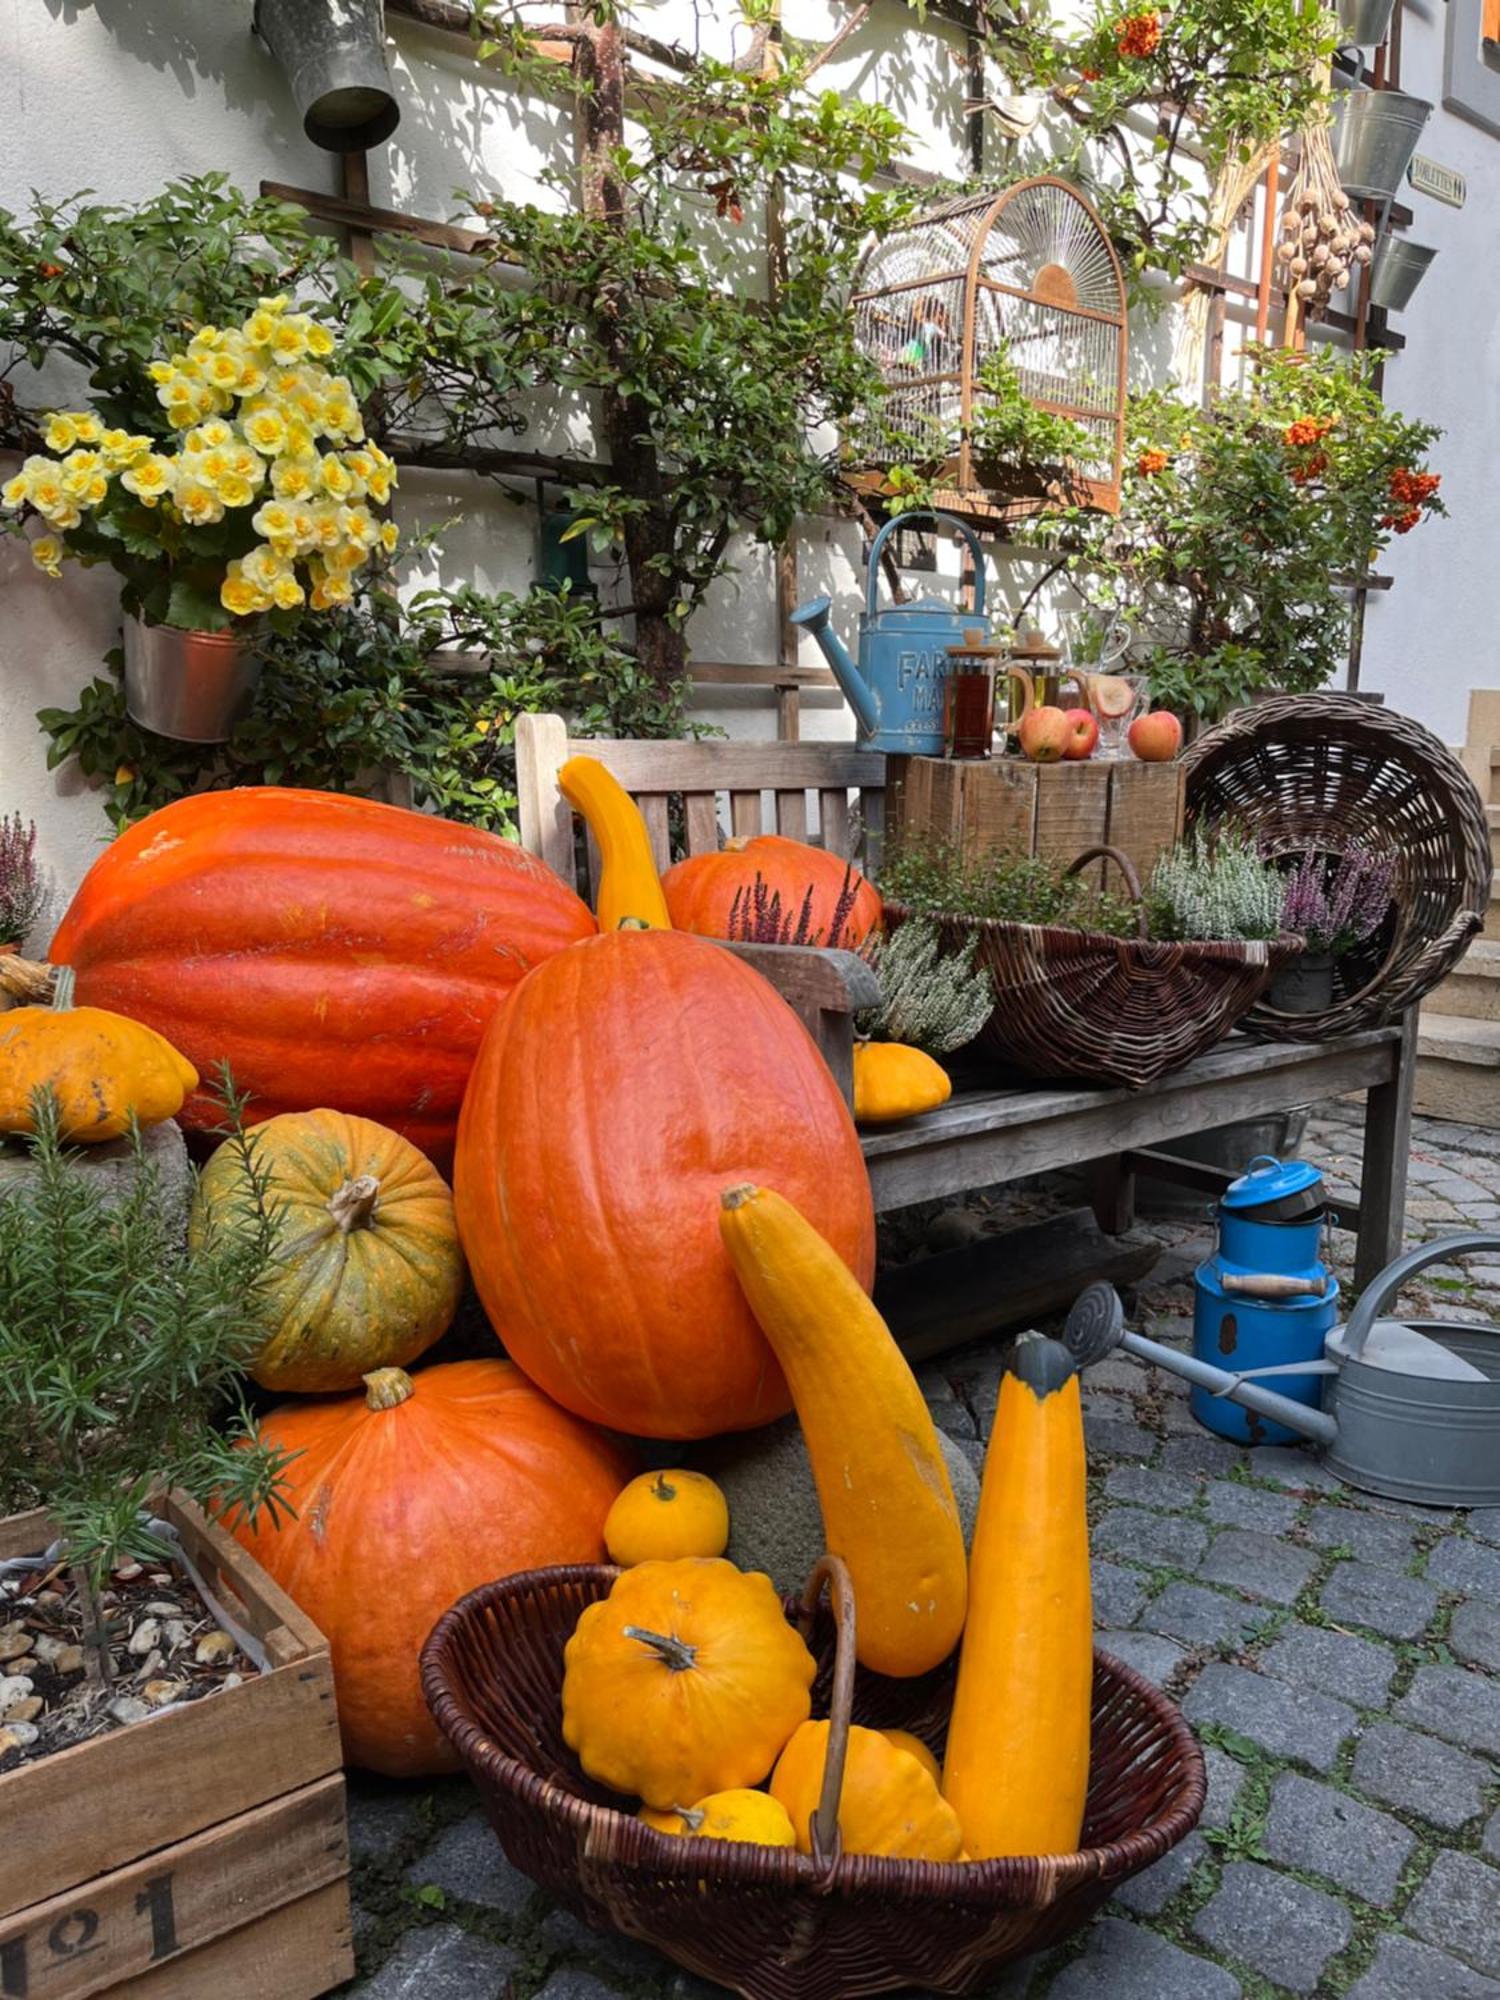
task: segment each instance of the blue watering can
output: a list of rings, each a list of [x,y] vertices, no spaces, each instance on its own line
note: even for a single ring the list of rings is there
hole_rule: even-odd
[[[942,755],[944,746],[944,700],[950,648],[964,644],[965,634],[980,631],[985,644],[991,635],[985,613],[984,555],[977,536],[963,521],[928,510],[914,510],[892,518],[878,533],[869,553],[866,607],[860,621],[857,663],[829,626],[831,600],[823,595],[793,611],[789,622],[808,630],[818,643],[857,719],[859,747],[883,752],[916,755]],[[934,596],[877,610],[881,552],[892,531],[922,517],[953,527],[963,536],[974,559],[973,606],[967,613]]]

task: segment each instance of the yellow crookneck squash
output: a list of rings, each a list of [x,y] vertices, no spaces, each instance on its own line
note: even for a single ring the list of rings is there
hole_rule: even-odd
[[[964,1844],[959,1819],[922,1762],[878,1731],[851,1724],[838,1812],[840,1838],[844,1852],[943,1862],[958,1860]],[[821,1795],[830,1729],[828,1721],[809,1721],[796,1730],[777,1763],[770,1785],[771,1795],[785,1807],[793,1827],[799,1852],[812,1853],[811,1821]]]
[[[175,1116],[199,1080],[196,1070],[162,1035],[130,1017],[101,1008],[73,1006],[73,971],[67,966],[56,969],[53,1003],[21,1006],[0,1016],[0,1133],[29,1134],[34,1131],[32,1093],[39,1087],[50,1088],[57,1100],[60,1137],[69,1142],[91,1144],[119,1139],[129,1130],[132,1118],[143,1128]]]
[[[915,1676],[931,1670],[949,1655],[963,1631],[966,1603],[966,1559],[961,1524],[933,1423],[917,1383],[881,1316],[843,1262],[793,1205],[771,1190],[739,1185],[721,1195],[720,1232],[747,1301],[786,1375],[811,1461],[828,1551],[843,1559],[852,1580],[857,1608],[856,1652],[859,1663],[886,1676]]]
[[[596,912],[600,932],[616,930],[633,918],[639,926],[651,929],[673,928],[644,820],[632,798],[600,761],[584,754],[569,758],[559,770],[558,783],[562,794],[583,817],[598,846],[602,860]]]
[[[950,1098],[953,1084],[946,1070],[924,1051],[909,1045],[893,1042],[857,1042],[853,1052],[854,1117],[858,1123],[890,1123],[937,1108]]]
[[[729,1517],[726,1499],[714,1481],[701,1472],[675,1468],[641,1474],[624,1488],[611,1509],[605,1525],[605,1542],[611,1561],[628,1568],[646,1561],[722,1556],[729,1538]]]
[[[586,1608],[564,1650],[563,1735],[588,1775],[662,1812],[726,1789],[754,1786],[764,1779],[794,1728],[808,1717],[815,1663],[766,1575],[742,1572],[721,1558],[690,1558],[672,1562],[647,1562],[621,1572],[606,1598]]]
[[[1029,1332],[1020,1337],[1002,1386],[985,1466],[970,1569],[970,1604],[946,1749],[942,1788],[963,1827],[965,1849],[973,1859],[1069,1853],[1078,1848],[1088,1782],[1093,1661],[1085,1454],[1079,1383],[1072,1359],[1062,1344]]]
[[[795,1830],[784,1806],[764,1791],[736,1788],[709,1795],[690,1807],[663,1812],[643,1807],[637,1818],[659,1832],[676,1837],[714,1839],[790,1849],[796,1846]]]

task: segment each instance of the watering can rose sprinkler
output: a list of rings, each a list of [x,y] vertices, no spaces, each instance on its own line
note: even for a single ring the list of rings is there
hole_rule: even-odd
[[[830,626],[830,598],[822,595],[792,612],[790,622],[809,631],[817,641],[857,719],[859,748],[895,754],[942,756],[944,748],[944,702],[950,650],[960,649],[977,630],[986,643],[991,632],[984,614],[985,588],[983,551],[977,536],[967,525],[953,517],[923,509],[903,513],[884,524],[869,551],[865,610],[860,619],[857,662]],[[934,596],[877,609],[881,554],[892,531],[922,517],[953,528],[965,539],[974,560],[973,608],[965,612]]]

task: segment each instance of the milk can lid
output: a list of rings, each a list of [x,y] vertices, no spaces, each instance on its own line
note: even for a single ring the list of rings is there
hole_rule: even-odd
[[[1321,1186],[1322,1176],[1316,1167],[1305,1161],[1281,1162],[1271,1156],[1261,1156],[1251,1161],[1249,1170],[1229,1185],[1222,1197],[1223,1207],[1232,1210],[1256,1209]]]

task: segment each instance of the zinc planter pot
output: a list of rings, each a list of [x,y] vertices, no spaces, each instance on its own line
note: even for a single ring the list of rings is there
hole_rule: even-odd
[[[1399,238],[1386,238],[1373,267],[1370,295],[1370,304],[1395,312],[1405,311],[1436,253],[1436,249]]]
[[[261,672],[261,660],[250,644],[235,632],[201,632],[150,624],[128,614],[124,621],[125,697],[129,718],[154,733],[183,742],[213,743],[227,740],[252,703]]]
[[[1330,134],[1340,180],[1348,195],[1386,200],[1395,197],[1433,107],[1430,102],[1395,90],[1345,91],[1338,95]]]
[[[336,152],[363,150],[383,143],[396,131],[401,109],[394,95],[384,53],[384,0],[256,0],[254,28],[285,74],[308,139],[323,149]]]
[[[1305,951],[1276,973],[1266,993],[1266,1004],[1284,1014],[1305,1015],[1321,1013],[1331,1006],[1333,997],[1333,958],[1329,952]]]
[[[1336,8],[1341,44],[1362,47],[1375,47],[1385,40],[1393,11],[1394,0],[1338,0]]]

